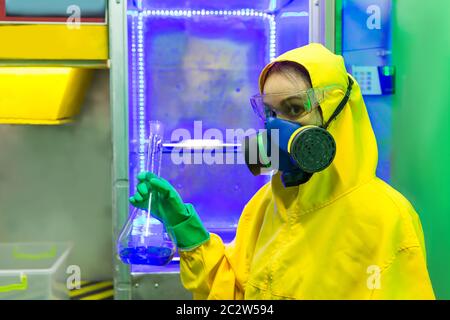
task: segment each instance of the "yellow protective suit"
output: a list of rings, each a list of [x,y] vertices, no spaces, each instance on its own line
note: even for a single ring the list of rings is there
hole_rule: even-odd
[[[336,140],[337,153],[332,165],[322,172],[314,174],[310,181],[297,187],[285,188],[281,185],[280,174],[273,175],[271,182],[262,187],[246,205],[240,218],[235,239],[231,244],[225,246],[218,235],[213,234],[208,242],[191,251],[181,252],[181,279],[185,287],[193,293],[195,299],[435,299],[427,270],[423,235],[419,219],[413,207],[401,194],[375,176],[377,161],[377,148],[375,138],[359,86],[355,81],[349,101],[328,130]],[[335,55],[319,44],[311,44],[282,54],[276,61],[294,61],[304,66],[309,72],[314,88],[337,84],[347,87],[348,77],[342,57]],[[344,90],[336,89],[328,100],[321,104],[324,120],[328,119],[345,94]],[[260,77],[260,89],[265,74],[270,64],[263,71]]]

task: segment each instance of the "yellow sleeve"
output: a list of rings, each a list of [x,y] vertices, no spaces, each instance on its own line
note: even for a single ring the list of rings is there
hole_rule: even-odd
[[[210,240],[193,250],[180,252],[180,274],[181,280],[185,288],[193,293],[194,299],[203,299],[236,300],[244,299],[245,291],[245,287],[249,274],[250,265],[253,258],[256,243],[265,213],[271,198],[271,191],[267,183],[253,197],[245,207],[240,217],[235,238],[232,243],[225,245],[217,234],[211,234]]]
[[[220,237],[215,234],[211,234],[210,240],[196,249],[189,251],[180,252],[180,272],[181,280],[185,288],[193,293],[194,299],[207,299],[236,300],[244,298],[244,288],[237,280],[236,275],[229,257],[226,252],[232,248],[227,248],[223,243]]]
[[[434,300],[435,298],[422,249],[420,246],[404,248],[398,252],[392,262],[383,270],[381,270],[379,286],[373,290],[372,299],[391,300]]]

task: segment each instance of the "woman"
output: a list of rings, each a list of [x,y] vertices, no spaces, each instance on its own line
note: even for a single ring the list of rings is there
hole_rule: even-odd
[[[301,125],[323,125],[336,141],[336,152],[333,162],[324,170],[305,177],[294,186],[284,187],[282,179],[283,171],[276,173],[269,182],[259,190],[245,207],[240,218],[235,239],[231,244],[225,246],[220,237],[205,230],[192,205],[185,205],[175,190],[168,182],[149,173],[139,175],[138,191],[130,200],[133,205],[146,209],[150,189],[154,190],[155,213],[175,236],[180,252],[180,272],[183,285],[199,299],[433,299],[434,295],[427,271],[424,242],[419,218],[410,203],[399,193],[376,176],[377,154],[376,141],[358,84],[347,74],[342,57],[335,55],[319,44],[311,44],[285,53],[264,68],[260,77],[260,89],[265,102],[265,111],[275,118],[292,121]],[[323,93],[323,99],[308,110],[304,107],[284,102],[293,96],[298,96],[312,88]]]

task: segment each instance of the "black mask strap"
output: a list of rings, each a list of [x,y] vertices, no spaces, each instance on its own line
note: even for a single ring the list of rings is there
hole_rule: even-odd
[[[344,97],[329,119],[323,126],[324,129],[327,129],[330,124],[339,114],[347,103],[349,99],[354,82],[350,76],[348,77],[349,81],[349,82],[346,93]]]

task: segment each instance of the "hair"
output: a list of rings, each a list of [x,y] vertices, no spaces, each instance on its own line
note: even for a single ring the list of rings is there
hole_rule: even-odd
[[[287,78],[291,83],[296,84],[298,83],[298,79],[300,78],[307,81],[310,87],[312,88],[312,82],[309,73],[305,67],[298,63],[290,61],[280,61],[272,64],[272,65],[267,72],[263,80],[263,86],[268,77],[273,74],[280,74]],[[318,110],[321,121],[323,124],[323,113],[321,107],[319,106]]]
[[[305,67],[295,62],[289,61],[280,61],[272,64],[272,65],[267,72],[263,80],[263,85],[269,76],[273,74],[281,74],[291,82],[294,84],[298,84],[298,79],[299,77],[307,81],[310,87],[312,87],[312,82],[309,73]]]

